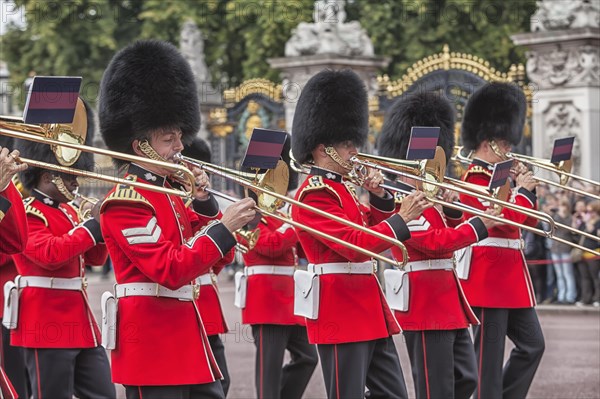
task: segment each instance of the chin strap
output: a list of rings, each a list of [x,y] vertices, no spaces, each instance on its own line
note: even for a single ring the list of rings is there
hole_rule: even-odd
[[[506,154],[501,151],[497,144],[494,140],[493,140],[489,142],[491,148],[494,153],[504,161],[508,160],[509,159]]]
[[[53,184],[57,187],[58,191],[66,198],[70,201],[73,201],[75,198],[74,194],[66,189],[64,182],[60,176],[53,176],[52,180],[51,180]]]
[[[169,162],[168,161],[157,153],[151,146],[147,140],[144,140],[139,143],[139,149],[150,159],[158,161],[167,162]]]
[[[329,146],[325,148],[325,150],[326,154],[335,162],[343,168],[351,172],[354,168],[353,164],[343,160],[334,148],[330,146]]]

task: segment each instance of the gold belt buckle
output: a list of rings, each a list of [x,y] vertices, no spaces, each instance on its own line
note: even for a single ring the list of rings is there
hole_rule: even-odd
[[[193,300],[197,300],[199,298],[200,290],[200,285],[198,284],[193,284],[192,287],[192,294]]]
[[[86,290],[88,286],[88,282],[86,277],[82,277],[82,290]]]
[[[212,284],[216,286],[217,284],[218,279],[216,274],[212,271],[210,272],[210,276]]]

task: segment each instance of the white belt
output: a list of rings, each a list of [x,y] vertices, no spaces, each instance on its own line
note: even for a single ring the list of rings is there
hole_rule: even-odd
[[[373,262],[369,261],[368,262],[358,263],[347,262],[337,263],[309,264],[307,270],[312,273],[320,275],[325,274],[373,274],[375,268]]]
[[[199,285],[187,285],[182,287],[177,290],[172,290],[155,283],[127,283],[125,284],[117,284],[115,287],[115,294],[116,298],[120,298],[134,296],[141,296],[164,297],[191,301],[197,299],[199,294]]]
[[[37,276],[21,276],[19,283],[19,288],[32,287],[65,290],[81,291],[87,289],[87,280],[81,277],[71,278],[45,277]]]
[[[524,241],[521,239],[512,239],[493,237],[488,237],[472,245],[473,247],[478,246],[485,246],[501,248],[505,248],[517,250],[521,250],[524,249]]]
[[[213,283],[213,278],[211,273],[206,273],[208,274],[204,274],[196,278],[196,284],[201,285],[212,285]]]
[[[448,259],[433,259],[417,261],[409,262],[404,266],[403,270],[410,272],[420,271],[427,270],[452,270],[455,266],[453,257]]]
[[[255,265],[246,267],[246,275],[249,276],[262,274],[277,275],[292,276],[294,275],[295,267],[293,266],[286,266]]]

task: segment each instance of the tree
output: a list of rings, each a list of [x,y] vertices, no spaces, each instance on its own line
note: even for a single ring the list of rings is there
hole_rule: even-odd
[[[0,58],[8,62],[12,80],[20,86],[31,69],[41,75],[78,75],[84,77],[83,97],[95,102],[99,82],[106,66],[116,51],[138,38],[153,38],[167,40],[178,46],[181,26],[189,18],[197,23],[205,38],[205,59],[217,87],[235,86],[246,79],[262,77],[277,81],[280,73],[269,68],[267,58],[284,56],[284,47],[293,30],[301,21],[312,21],[313,0],[262,1],[250,0],[75,0],[67,2],[41,2],[37,0],[16,0],[17,5],[26,7],[26,29],[11,26],[2,38],[2,51]],[[347,1],[348,20],[359,20],[373,41],[377,54],[391,57],[390,65],[383,71],[393,78],[400,78],[408,67],[421,58],[441,51],[443,44],[448,43],[451,50],[474,54],[489,61],[497,69],[506,70],[513,63],[524,62],[523,50],[515,48],[510,39],[510,34],[529,30],[529,17],[535,10],[535,0],[389,0],[375,1]]]
[[[35,0],[16,0],[16,5],[25,7],[26,26],[23,30],[13,24],[2,38],[2,53],[0,57],[8,62],[12,80],[18,88],[32,70],[39,75],[66,75],[83,77],[82,96],[93,103],[97,100],[99,84],[104,68],[117,50],[139,35],[139,21],[137,17],[140,10],[141,0],[80,0],[68,2],[42,2]],[[25,100],[25,95],[19,95],[19,102],[22,107]]]

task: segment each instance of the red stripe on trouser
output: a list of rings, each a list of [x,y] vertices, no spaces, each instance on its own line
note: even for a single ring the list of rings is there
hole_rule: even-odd
[[[483,349],[484,329],[484,310],[482,307],[481,312],[481,320],[480,345],[479,366],[478,387],[478,398],[481,398],[481,392],[482,370]]]
[[[339,384],[338,365],[338,359],[337,348],[337,344],[334,344],[335,366],[336,389],[336,398],[340,398]]]
[[[426,343],[424,332],[423,330],[422,333],[422,338],[423,354],[424,366],[425,378],[426,388],[427,398],[429,399],[430,397],[430,392],[428,374],[427,360]]]
[[[38,351],[39,350],[35,349],[35,358],[36,368],[37,378],[38,398],[41,399],[42,399],[41,388],[40,376],[39,367]]]
[[[259,360],[260,364],[259,379],[260,379],[259,386],[260,398],[263,398],[264,394],[263,389],[263,325],[260,325],[259,340]]]
[[[143,399],[142,394],[141,386],[138,386],[139,399]]]

